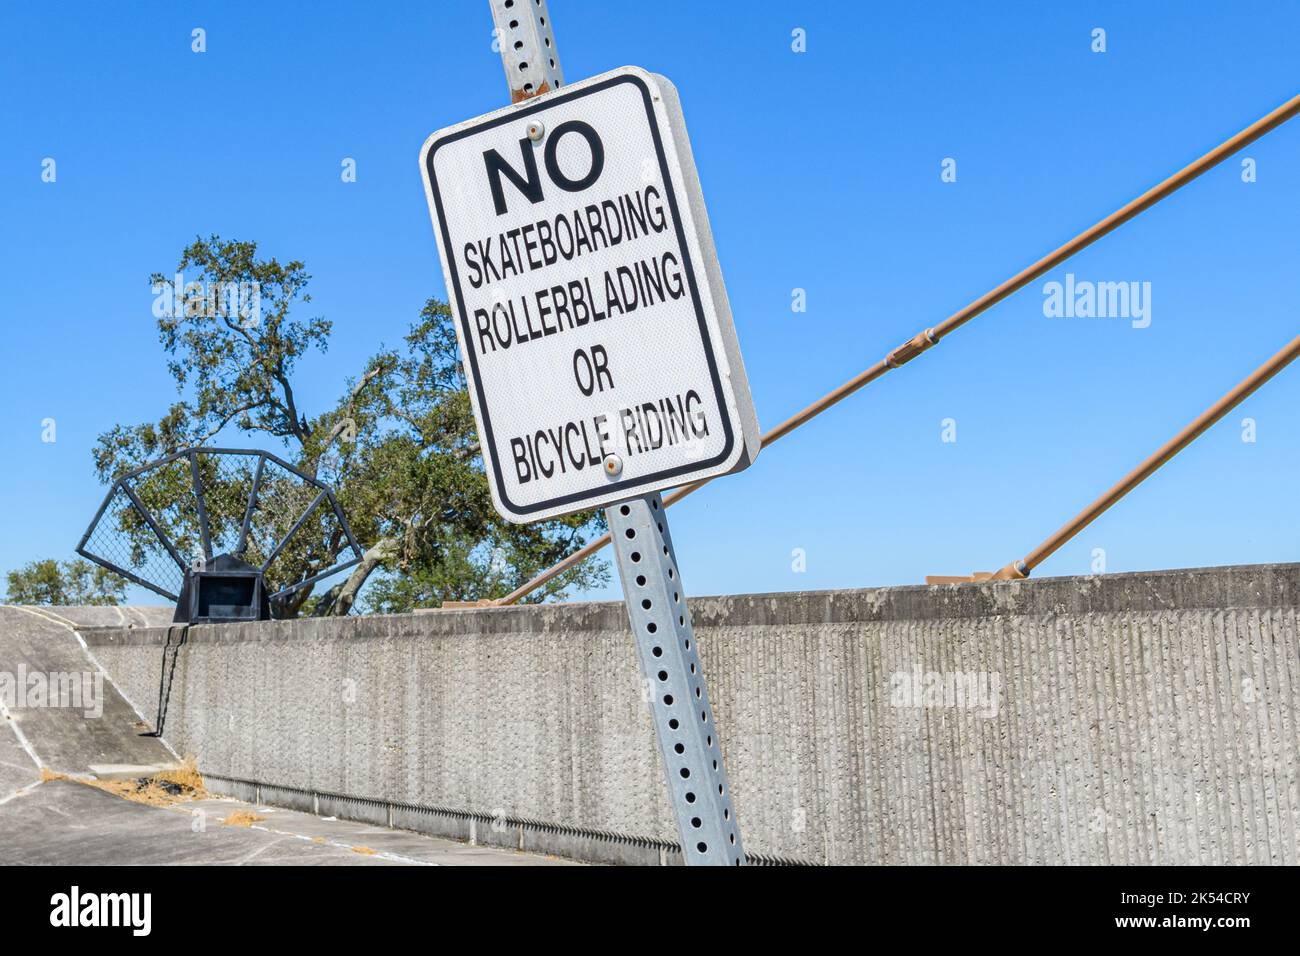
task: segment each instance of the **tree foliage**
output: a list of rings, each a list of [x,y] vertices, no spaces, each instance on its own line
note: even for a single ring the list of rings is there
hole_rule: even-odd
[[[156,422],[118,426],[100,436],[94,454],[96,472],[104,482],[183,447],[206,444],[234,431],[280,445],[271,449],[305,472],[331,485],[366,555],[347,578],[324,592],[302,587],[278,613],[345,614],[357,603],[363,585],[374,576],[363,607],[391,613],[453,600],[475,600],[501,595],[580,547],[603,526],[603,517],[592,512],[525,526],[508,524],[492,508],[449,306],[430,297],[399,348],[383,348],[362,362],[334,405],[311,414],[301,406],[294,384],[299,361],[328,347],[332,326],[325,318],[297,319],[290,310],[311,303],[304,263],[258,258],[256,243],[197,237],[183,252],[177,270],[196,272],[204,286],[257,284],[262,314],[254,321],[231,310],[206,308],[201,287],[159,318],[158,329],[179,397]],[[326,535],[308,534],[279,560],[281,584],[302,581],[331,564],[343,545]],[[530,598],[534,601],[603,583],[609,573],[603,566],[576,567]],[[232,500],[239,500],[242,476],[219,476]],[[168,278],[156,273],[150,282],[166,283]]]
[[[80,559],[60,563],[53,559],[41,559],[29,563],[21,568],[8,572],[6,602],[10,604],[71,606],[76,605],[118,605],[125,600],[126,580],[104,568]]]

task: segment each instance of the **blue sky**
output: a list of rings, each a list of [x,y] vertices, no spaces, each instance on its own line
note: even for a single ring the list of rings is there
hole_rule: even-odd
[[[680,91],[761,424],[772,426],[1295,94],[1300,5],[1143,3],[872,4],[850,17],[847,4],[551,1],[558,46],[570,82],[630,63],[667,75]],[[299,400],[314,412],[327,405],[379,344],[397,342],[429,294],[446,295],[416,160],[429,132],[502,106],[508,97],[486,0],[429,3],[9,3],[0,8],[0,308],[6,369],[0,380],[0,573],[37,557],[68,557],[104,492],[92,474],[90,448],[103,430],[155,418],[175,396],[157,340],[147,275],[174,268],[181,247],[198,233],[257,240],[265,253],[304,260],[313,276],[310,312],[335,321],[330,352],[303,361]],[[1024,554],[1296,334],[1300,283],[1300,120],[1250,146],[1258,181],[1244,184],[1233,159],[766,452],[747,473],[720,480],[673,511],[673,529],[688,590],[698,594],[919,583],[926,574],[993,570]],[[1100,547],[1108,571],[1296,560],[1300,516],[1300,368],[1289,369],[1040,568],[1036,576],[1088,573]],[[1071,272],[1078,280],[1151,282],[1151,326],[1137,330],[1124,318],[1045,318],[1043,284]],[[340,182],[342,158],[357,159],[357,183]],[[192,28],[206,29],[207,52],[191,53]],[[1107,52],[1090,51],[1093,28],[1106,29]],[[57,182],[41,182],[43,158],[57,160]],[[807,312],[791,311],[792,288],[806,289]],[[941,182],[941,161],[956,159],[957,182]],[[57,420],[57,442],[41,442],[44,418]],[[807,52],[791,51],[793,29],[806,30]],[[1244,417],[1256,420],[1257,441],[1241,441]],[[957,441],[940,440],[946,418],[956,420]],[[791,570],[794,548],[806,553],[806,572]]]

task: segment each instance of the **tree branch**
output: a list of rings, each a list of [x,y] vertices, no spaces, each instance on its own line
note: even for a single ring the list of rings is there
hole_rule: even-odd
[[[362,587],[370,575],[386,561],[395,556],[399,550],[400,543],[397,538],[385,537],[364,552],[361,562],[354,568],[346,580],[329,591],[318,606],[318,613],[331,616],[343,616],[349,613]],[[326,598],[331,598],[328,607],[324,607]]]
[[[381,363],[366,371],[351,391],[348,398],[346,414],[336,421],[313,464],[313,474],[315,474],[320,462],[339,437],[348,431],[349,425],[352,429],[354,441],[356,432],[355,409],[357,398],[369,384],[383,373],[385,367]]]
[[[201,445],[216,435],[234,419],[238,415],[245,412],[250,411],[260,406],[261,402],[254,401],[243,405],[230,411],[227,415],[223,416],[219,423],[212,429],[197,439],[196,444]]]

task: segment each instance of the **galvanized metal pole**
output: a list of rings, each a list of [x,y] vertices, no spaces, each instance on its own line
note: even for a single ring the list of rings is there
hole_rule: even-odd
[[[545,0],[490,0],[501,55],[513,103],[559,88],[563,80],[550,14]]]
[[[642,677],[651,691],[651,710],[685,862],[689,865],[742,865],[745,859],[719,739],[661,497],[656,493],[606,508]],[[559,88],[563,80],[551,19],[545,0],[490,0],[500,48],[513,103]]]
[[[658,493],[609,507],[606,511],[642,674],[651,695],[651,709],[685,862],[689,865],[742,865],[745,859],[717,729],[700,660],[663,503]]]

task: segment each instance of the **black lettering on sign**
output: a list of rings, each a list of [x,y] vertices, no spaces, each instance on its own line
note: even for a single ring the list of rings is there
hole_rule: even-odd
[[[496,214],[501,215],[507,211],[501,179],[503,173],[531,203],[535,204],[543,200],[542,185],[530,139],[526,137],[519,141],[526,177],[509,165],[495,149],[487,150],[483,154]]]
[[[580,192],[595,183],[603,170],[605,156],[602,141],[592,126],[579,120],[571,120],[557,126],[547,139],[544,151],[544,163],[548,176],[554,184],[569,192]],[[524,173],[513,167],[493,148],[482,153],[496,214],[503,215],[508,211],[502,181],[503,174],[533,205],[543,201],[543,187],[531,141],[525,137],[519,141]],[[590,153],[590,164],[587,172],[578,179],[571,179],[560,169],[557,158],[557,147],[562,138],[568,133],[576,133],[586,140]]]
[[[591,186],[599,177],[603,170],[604,158],[603,144],[593,127],[586,123],[578,120],[571,120],[557,126],[548,139],[545,150],[545,165],[549,176],[555,184],[570,192],[578,192]],[[569,180],[559,168],[556,158],[556,149],[563,136],[572,132],[580,134],[587,142],[591,156],[591,165],[586,175],[577,180]]]
[[[532,471],[528,461],[527,446],[521,438],[511,438],[510,443],[518,479],[522,485],[532,480]]]
[[[605,387],[613,388],[612,376],[608,367],[608,355],[604,346],[598,344],[591,347],[590,352],[580,348],[575,351],[573,357],[573,366],[576,384],[584,396],[589,396],[598,391],[604,391]]]

